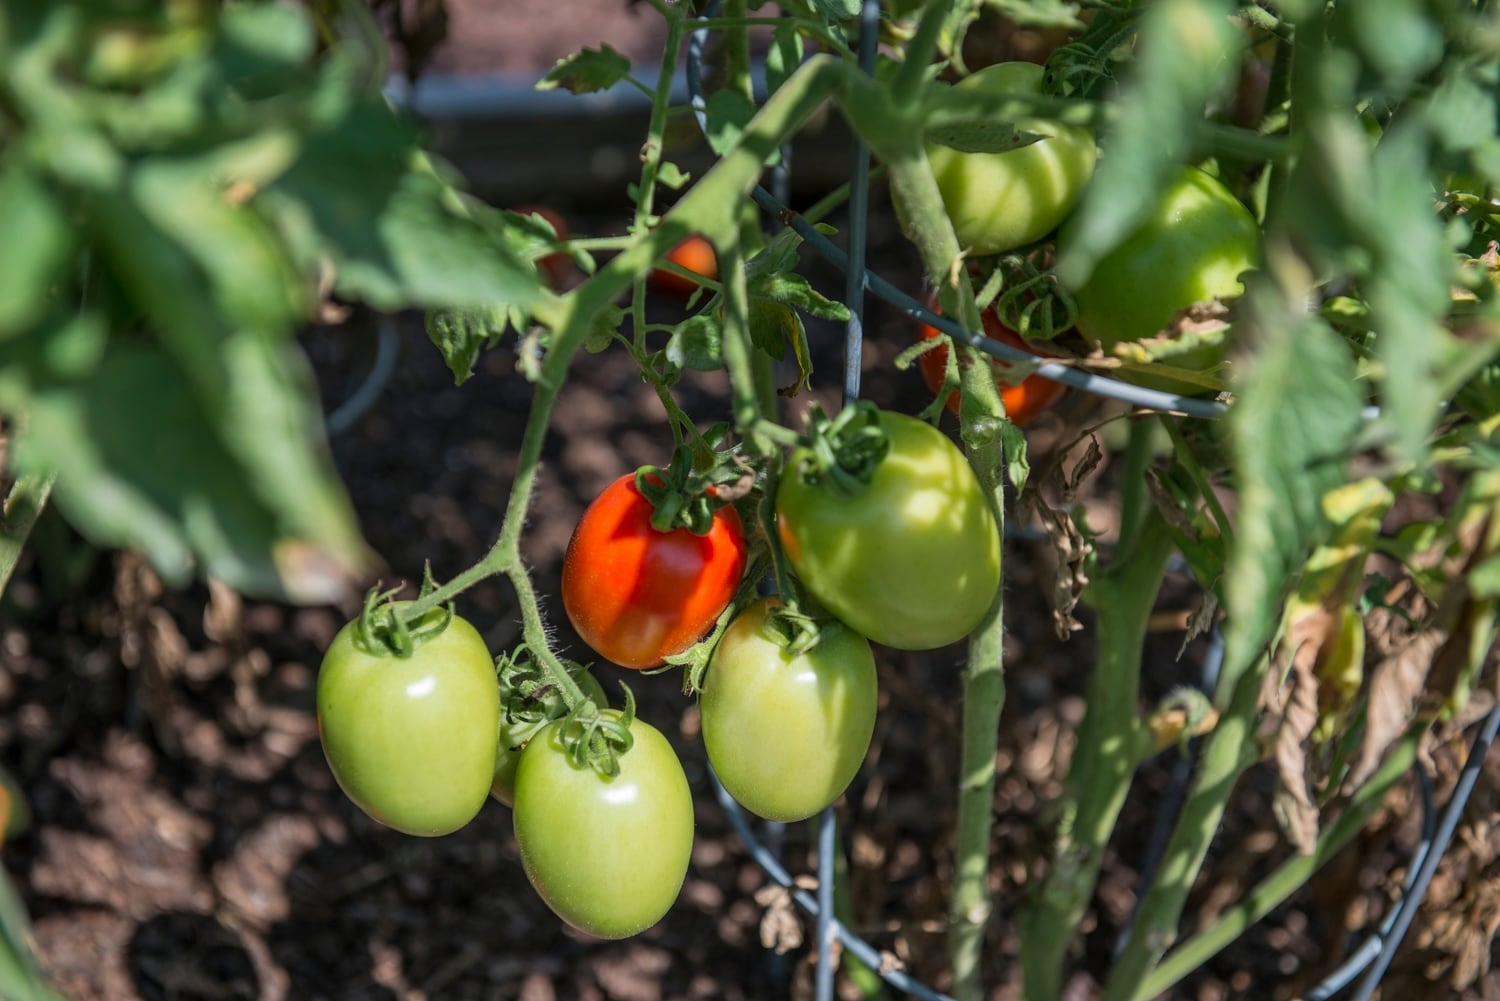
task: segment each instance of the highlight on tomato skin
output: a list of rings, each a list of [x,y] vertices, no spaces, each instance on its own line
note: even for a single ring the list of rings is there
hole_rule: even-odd
[[[719,274],[716,255],[712,243],[702,235],[693,234],[677,244],[666,256],[666,260],[683,268],[712,280],[717,280]],[[653,268],[648,277],[648,286],[654,291],[685,299],[702,287],[698,283],[663,268]]]
[[[715,512],[709,532],[701,537],[682,527],[664,533],[651,526],[652,505],[638,490],[633,472],[614,480],[585,511],[572,535],[564,559],[561,589],[565,611],[580,637],[602,658],[626,668],[641,669],[660,665],[666,658],[689,648],[710,629],[734,595],[744,571],[747,548],[743,523],[734,508],[726,505]]]
[[[1061,383],[1037,374],[1029,375],[1017,384],[1005,381],[1005,365],[997,359],[990,358],[1007,416],[1019,427],[1026,426],[1061,397],[1067,388]],[[948,350],[945,345],[923,353],[918,359],[918,365],[929,391],[936,393],[941,389],[946,369]],[[1035,355],[1040,353],[1000,320],[992,308],[984,311],[982,318],[984,331],[988,338]],[[959,392],[955,389],[950,392],[944,404],[950,412],[957,414],[959,409]],[[934,326],[923,324],[918,337],[924,341],[941,335]],[[935,294],[929,298],[928,307],[935,312],[940,312]]]

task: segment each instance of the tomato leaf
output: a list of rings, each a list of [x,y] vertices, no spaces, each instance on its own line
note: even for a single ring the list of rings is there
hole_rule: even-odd
[[[353,518],[303,401],[313,399],[305,368],[283,348],[270,349],[257,338],[244,335],[220,345],[237,366],[234,383],[207,405],[187,373],[159,346],[139,343],[116,344],[89,378],[76,383],[38,386],[24,402],[28,420],[15,442],[14,459],[18,471],[56,471],[55,502],[71,521],[96,544],[140,547],[167,581],[180,586],[198,572],[219,578],[238,590],[317,602],[340,599],[367,558],[355,531]]]
[[[706,102],[706,118],[705,135],[713,151],[722,156],[737,144],[747,125],[756,112],[755,104],[741,92],[730,89],[716,91]]]
[[[426,316],[425,327],[429,338],[442,355],[455,380],[455,385],[461,385],[473,375],[474,366],[481,351],[498,345],[510,323],[509,311],[503,305],[465,309],[443,309],[430,311]]]
[[[809,388],[812,366],[805,328],[796,310],[782,303],[763,298],[752,298],[749,311],[749,323],[752,342],[773,359],[780,361],[786,357],[786,349],[789,344],[797,367],[796,378],[790,383],[777,389],[781,396],[794,396]]]
[[[966,153],[1000,153],[1025,147],[1040,141],[1043,137],[1039,134],[1021,131],[1012,122],[976,120],[946,124],[928,129],[925,133],[926,140]]]
[[[1001,16],[1010,19],[1022,27],[1033,28],[1061,28],[1076,30],[1084,27],[1078,17],[1080,4],[1058,0],[985,0],[985,4]]]
[[[771,43],[765,57],[765,69],[768,93],[775,93],[802,61],[804,50],[801,34],[795,21],[788,19],[778,26],[773,33]]]
[[[585,49],[561,59],[536,85],[536,89],[544,91],[561,88],[576,94],[587,94],[609,89],[627,77],[630,71],[630,61],[607,44],[603,44],[600,49]]]
[[[1229,18],[1233,5],[1224,0],[1166,0],[1151,5],[1143,17],[1140,44],[1143,56],[1134,63],[1135,71],[1119,101],[1119,116],[1109,138],[1109,156],[1102,157],[1074,217],[1078,229],[1057,262],[1057,272],[1066,287],[1081,288],[1096,264],[1130,233],[1194,150],[1184,138],[1192,136],[1208,102],[1224,96],[1234,79],[1241,37]]]
[[[6,235],[0,242],[0,339],[34,320],[43,312],[52,293],[52,284],[73,249],[75,232],[53,192],[17,158],[0,169],[0,215]]]
[[[340,126],[311,136],[296,162],[255,200],[274,215],[297,247],[301,264],[310,269],[327,260],[335,265],[335,290],[387,311],[414,306],[484,306],[501,300],[528,310],[541,294],[536,271],[519,260],[509,245],[504,216],[461,197],[452,182],[419,154],[415,128],[397,119],[385,106],[372,104],[356,108]]]
[[[1284,294],[1265,279],[1254,283],[1249,321],[1261,342],[1246,377],[1237,386],[1239,397],[1227,420],[1233,462],[1240,493],[1239,516],[1226,570],[1226,650],[1219,688],[1222,705],[1244,671],[1259,657],[1279,618],[1285,582],[1292,580],[1329,527],[1321,505],[1323,497],[1346,480],[1347,455],[1360,423],[1361,400],[1354,379],[1353,363],[1343,341],[1321,319],[1301,313],[1295,289]]]
[[[666,359],[681,369],[700,371],[715,371],[723,367],[722,346],[722,327],[718,319],[709,315],[700,313],[688,318],[675,328],[665,348]]]

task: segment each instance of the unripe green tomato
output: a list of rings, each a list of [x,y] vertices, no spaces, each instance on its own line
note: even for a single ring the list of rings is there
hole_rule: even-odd
[[[876,665],[869,641],[845,626],[829,630],[810,651],[793,655],[767,619],[780,599],[761,599],[751,604],[732,622],[719,641],[708,664],[699,701],[703,741],[719,781],[737,802],[762,818],[791,823],[816,814],[841,796],[862,764],[873,736],[878,697]]]
[[[1070,214],[1092,174],[1096,158],[1096,146],[1088,129],[1041,119],[1021,119],[1014,122],[1018,129],[1045,137],[1029,145],[999,153],[968,153],[930,142],[926,146],[929,162],[961,247],[980,255],[1006,251],[1038,240],[1056,228]],[[1043,67],[1027,62],[1008,62],[987,67],[962,80],[956,87],[1000,94],[1040,94],[1043,90]]]
[[[630,726],[633,746],[618,757],[619,774],[608,779],[589,765],[576,763],[560,739],[563,722],[548,723],[528,744],[520,759],[515,782],[514,831],[524,870],[533,887],[554,912],[573,927],[600,938],[619,939],[644,931],[662,919],[678,896],[689,864],[694,834],[693,797],[681,763],[663,734],[637,717]],[[622,715],[611,708],[604,715],[617,719]]]
[[[1238,297],[1244,292],[1240,274],[1259,265],[1261,230],[1247,208],[1214,177],[1194,167],[1185,167],[1164,191],[1133,232],[1097,264],[1083,287],[1073,290],[1078,311],[1076,325],[1082,335],[1107,351],[1118,343],[1143,340],[1159,333],[1178,313],[1198,303]],[[1202,372],[1215,368],[1224,359],[1224,345],[1196,349],[1163,361],[1175,367]],[[1202,387],[1163,377],[1123,375],[1131,381],[1176,393],[1202,393]],[[1059,235],[1059,254],[1065,254],[1078,226],[1069,223]]]
[[[514,805],[515,774],[521,753],[527,743],[545,724],[533,722],[515,723],[507,720],[502,712],[497,753],[490,793],[493,798],[508,807]],[[608,708],[609,703],[601,683],[590,671],[584,671],[573,676],[586,696],[601,709]]]
[[[978,625],[994,601],[1000,582],[1001,558],[1000,535],[990,502],[964,455],[941,431],[917,418],[883,410],[878,418],[890,445],[868,481],[848,495],[836,490],[829,477],[816,475],[815,453],[807,447],[794,450],[780,479],[776,500],[779,539],[796,575],[823,607],[868,640],[901,650],[928,650],[960,640]]]
[[[422,641],[407,658],[368,650],[360,640],[357,620],[346,625],[333,639],[321,665],[317,682],[317,721],[325,755],[338,784],[354,803],[375,819],[403,833],[430,837],[451,833],[468,823],[485,803],[493,775],[500,711],[493,661],[481,636],[466,620],[454,614],[442,633]]]

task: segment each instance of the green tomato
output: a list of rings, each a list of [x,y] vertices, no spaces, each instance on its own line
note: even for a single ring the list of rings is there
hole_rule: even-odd
[[[868,482],[848,497],[837,493],[825,477],[811,475],[813,454],[806,448],[795,450],[781,478],[776,499],[779,538],[794,571],[813,596],[837,618],[874,642],[906,650],[932,649],[961,639],[977,625],[996,598],[1000,577],[1000,538],[993,510],[964,456],[942,432],[916,418],[881,410],[878,421],[889,437],[889,450]]]
[[[620,773],[611,779],[573,761],[560,737],[562,722],[550,723],[530,741],[521,755],[515,783],[514,830],[525,874],[541,897],[556,914],[574,928],[600,938],[619,939],[638,933],[657,923],[672,906],[683,884],[690,858],[694,832],[692,795],[682,766],[670,744],[658,730],[637,718],[630,727],[635,742],[619,758]],[[620,717],[618,710],[605,710],[605,716]]]
[[[816,814],[843,794],[865,758],[874,730],[878,693],[875,662],[868,640],[846,627],[836,627],[808,652],[792,656],[767,616],[779,599],[760,599],[745,609],[724,632],[709,661],[700,698],[702,735],[710,762],[724,788],[749,811],[772,821],[793,822]]]
[[[998,153],[967,153],[929,141],[926,145],[929,162],[961,247],[980,255],[1006,251],[1038,240],[1057,227],[1072,212],[1093,172],[1097,154],[1093,137],[1087,129],[1041,119],[1016,120],[1017,129],[1044,137],[1030,145]],[[999,94],[1042,94],[1044,68],[1034,63],[1010,62],[986,67],[961,81],[956,88]]]
[[[419,643],[408,657],[369,651],[359,639],[358,622],[350,622],[335,636],[321,664],[317,685],[317,719],[324,752],[336,780],[348,797],[374,819],[403,833],[426,836],[446,835],[466,825],[484,804],[493,776],[500,711],[494,665],[483,639],[470,623],[455,614],[442,632]]]
[[[521,753],[525,746],[547,722],[513,720],[502,713],[498,745],[490,794],[499,802],[509,807],[514,805],[515,776]],[[600,709],[608,707],[608,699],[600,682],[591,672],[583,671],[573,676],[586,696]]]
[[[1099,261],[1084,286],[1073,290],[1078,310],[1076,326],[1084,337],[1107,350],[1117,344],[1150,338],[1165,328],[1178,313],[1197,303],[1238,297],[1244,292],[1240,274],[1259,265],[1261,236],[1253,215],[1217,180],[1198,168],[1186,167],[1164,191],[1134,231],[1120,245]],[[1216,368],[1225,357],[1224,345],[1201,347],[1164,360],[1176,367],[1202,372]],[[1202,387],[1165,377],[1125,375],[1130,381],[1180,393],[1202,392]],[[1077,227],[1069,224],[1059,236],[1059,253],[1065,253]]]

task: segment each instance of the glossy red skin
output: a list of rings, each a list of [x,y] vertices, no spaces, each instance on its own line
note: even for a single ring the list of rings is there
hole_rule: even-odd
[[[717,258],[712,243],[702,236],[694,234],[677,244],[667,255],[666,260],[685,269],[714,280],[718,278]],[[662,268],[655,268],[649,273],[648,284],[653,290],[685,299],[702,287],[697,283]]]
[[[600,656],[620,666],[637,669],[660,665],[665,658],[685,650],[710,629],[734,595],[745,567],[746,543],[741,519],[731,506],[716,511],[709,533],[698,537],[683,527],[660,533],[649,524],[654,509],[637,488],[633,472],[613,481],[586,510],[569,541],[562,572],[563,605],[576,631]]]
[[[996,358],[991,360],[1007,415],[1018,427],[1024,427],[1061,397],[1066,388],[1063,384],[1039,375],[1030,375],[1017,384],[1006,383],[1002,373],[1003,365]],[[920,355],[918,362],[924,380],[930,391],[936,393],[941,388],[946,369],[948,351],[945,345]],[[986,310],[982,317],[984,332],[989,338],[1032,354],[1038,353],[1016,333],[1002,323],[992,310]],[[959,408],[959,392],[951,391],[946,401],[947,410],[956,414]],[[923,325],[919,333],[921,340],[939,337],[939,331],[933,326]],[[939,313],[935,297],[929,300],[928,307]]]

